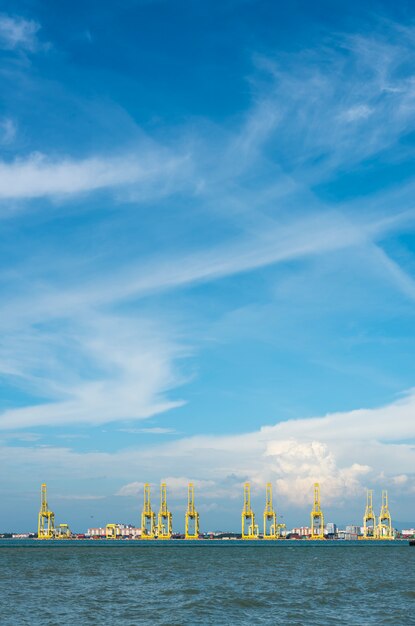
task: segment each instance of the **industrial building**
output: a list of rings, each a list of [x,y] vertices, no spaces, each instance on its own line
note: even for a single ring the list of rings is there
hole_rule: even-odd
[[[104,527],[92,528],[88,528],[87,534],[90,538],[95,539],[103,539],[107,538],[108,527],[115,528],[115,538],[126,539],[136,539],[141,538],[141,528],[138,528],[131,525],[117,524],[112,525],[108,525]]]

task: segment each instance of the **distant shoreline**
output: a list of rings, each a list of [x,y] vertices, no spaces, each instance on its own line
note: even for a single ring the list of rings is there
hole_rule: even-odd
[[[66,545],[113,547],[119,546],[164,547],[183,546],[187,547],[208,546],[240,546],[252,547],[257,546],[262,548],[269,547],[295,547],[304,546],[315,547],[319,546],[324,547],[346,546],[351,547],[362,546],[360,547],[375,546],[380,547],[410,545],[409,539],[381,540],[303,540],[292,539],[276,540],[208,539],[189,540],[181,539],[160,540],[122,539],[61,539],[39,540],[35,538],[0,538],[0,548],[29,546],[62,547]]]

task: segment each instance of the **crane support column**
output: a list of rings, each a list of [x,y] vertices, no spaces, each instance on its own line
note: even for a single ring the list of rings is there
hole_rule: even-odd
[[[264,522],[263,539],[277,539],[277,516],[275,511],[273,507],[272,483],[266,483],[266,500],[264,512]]]
[[[198,539],[199,537],[199,513],[195,510],[194,495],[194,484],[189,482],[188,487],[188,503],[187,510],[185,516],[185,539],[189,540]]]
[[[151,507],[151,503],[150,484],[146,483],[144,486],[144,501],[142,513],[141,518],[141,539],[155,539],[155,514]]]
[[[377,532],[376,525],[376,517],[373,508],[373,490],[367,490],[366,506],[365,513],[363,519],[363,539],[376,539]]]
[[[311,530],[310,539],[315,540],[324,540],[324,518],[323,513],[321,509],[320,496],[320,487],[319,483],[314,483],[314,502],[313,507],[311,513]]]
[[[168,509],[167,504],[166,483],[161,483],[160,488],[160,507],[158,515],[157,531],[157,535],[158,539],[171,539],[172,531],[172,513]]]
[[[244,484],[244,501],[242,513],[242,539],[257,539],[259,534],[258,527],[255,523],[255,516],[252,510],[251,506],[250,483],[248,482]]]
[[[38,539],[44,540],[45,539],[52,539],[55,534],[55,514],[49,510],[47,499],[47,487],[44,482],[41,486],[41,505],[38,517]]]
[[[394,536],[391,517],[389,509],[388,500],[388,494],[387,490],[382,490],[382,504],[380,514],[378,519],[377,534],[378,539],[385,540],[393,540]]]

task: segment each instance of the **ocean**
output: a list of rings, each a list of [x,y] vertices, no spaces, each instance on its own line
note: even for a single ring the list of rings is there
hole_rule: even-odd
[[[388,624],[395,626],[415,625],[415,549],[406,542],[363,543],[341,542],[276,542],[202,541],[198,542],[90,541],[41,542],[30,540],[0,540],[0,626],[110,626],[163,625],[169,626],[224,625],[262,625],[308,626]]]

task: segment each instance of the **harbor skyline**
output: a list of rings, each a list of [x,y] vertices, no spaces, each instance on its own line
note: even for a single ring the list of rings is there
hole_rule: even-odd
[[[311,485],[319,482],[326,518],[344,526],[361,520],[367,489],[373,489],[377,515],[382,491],[388,489],[394,521],[414,526],[415,460],[415,209],[413,205],[415,149],[415,7],[410,3],[334,3],[297,1],[293,6],[267,0],[101,2],[99,10],[93,1],[4,0],[0,14],[0,312],[1,326],[0,357],[0,530],[30,528],[38,510],[38,486],[47,482],[59,518],[80,529],[114,520],[139,523],[144,483],[168,485],[174,520],[182,512],[189,482],[194,482],[203,528],[234,527],[241,514],[241,485],[250,482],[253,509],[262,511],[264,484],[272,483],[276,508],[290,528],[309,518]]]
[[[377,501],[372,490],[367,490],[363,521],[351,520],[341,529],[336,518],[328,520],[321,499],[320,485],[316,482],[312,487],[313,495],[308,526],[302,520],[290,529],[288,521],[275,502],[272,483],[265,484],[265,495],[264,508],[255,510],[251,496],[251,483],[245,483],[240,487],[243,492],[243,500],[241,526],[237,530],[234,519],[229,527],[219,525],[223,520],[217,515],[214,525],[208,530],[202,515],[202,520],[199,511],[198,493],[193,482],[187,484],[187,507],[174,516],[172,511],[179,511],[177,502],[171,501],[167,483],[163,482],[154,489],[148,482],[143,485],[143,496],[141,512],[138,525],[120,521],[119,512],[110,522],[97,519],[98,525],[85,531],[73,526],[73,517],[70,524],[62,519],[61,511],[57,511],[49,503],[47,485],[43,483],[40,490],[40,506],[38,514],[37,532],[28,529],[17,531],[11,528],[0,530],[0,536],[6,537],[25,538],[33,537],[47,540],[90,537],[112,539],[123,538],[138,539],[172,539],[227,538],[253,540],[259,538],[276,540],[281,539],[349,539],[389,540],[396,538],[411,538],[415,535],[414,524],[406,522],[396,522],[392,517],[389,505],[389,495],[387,490],[381,490],[381,507],[376,509]]]

